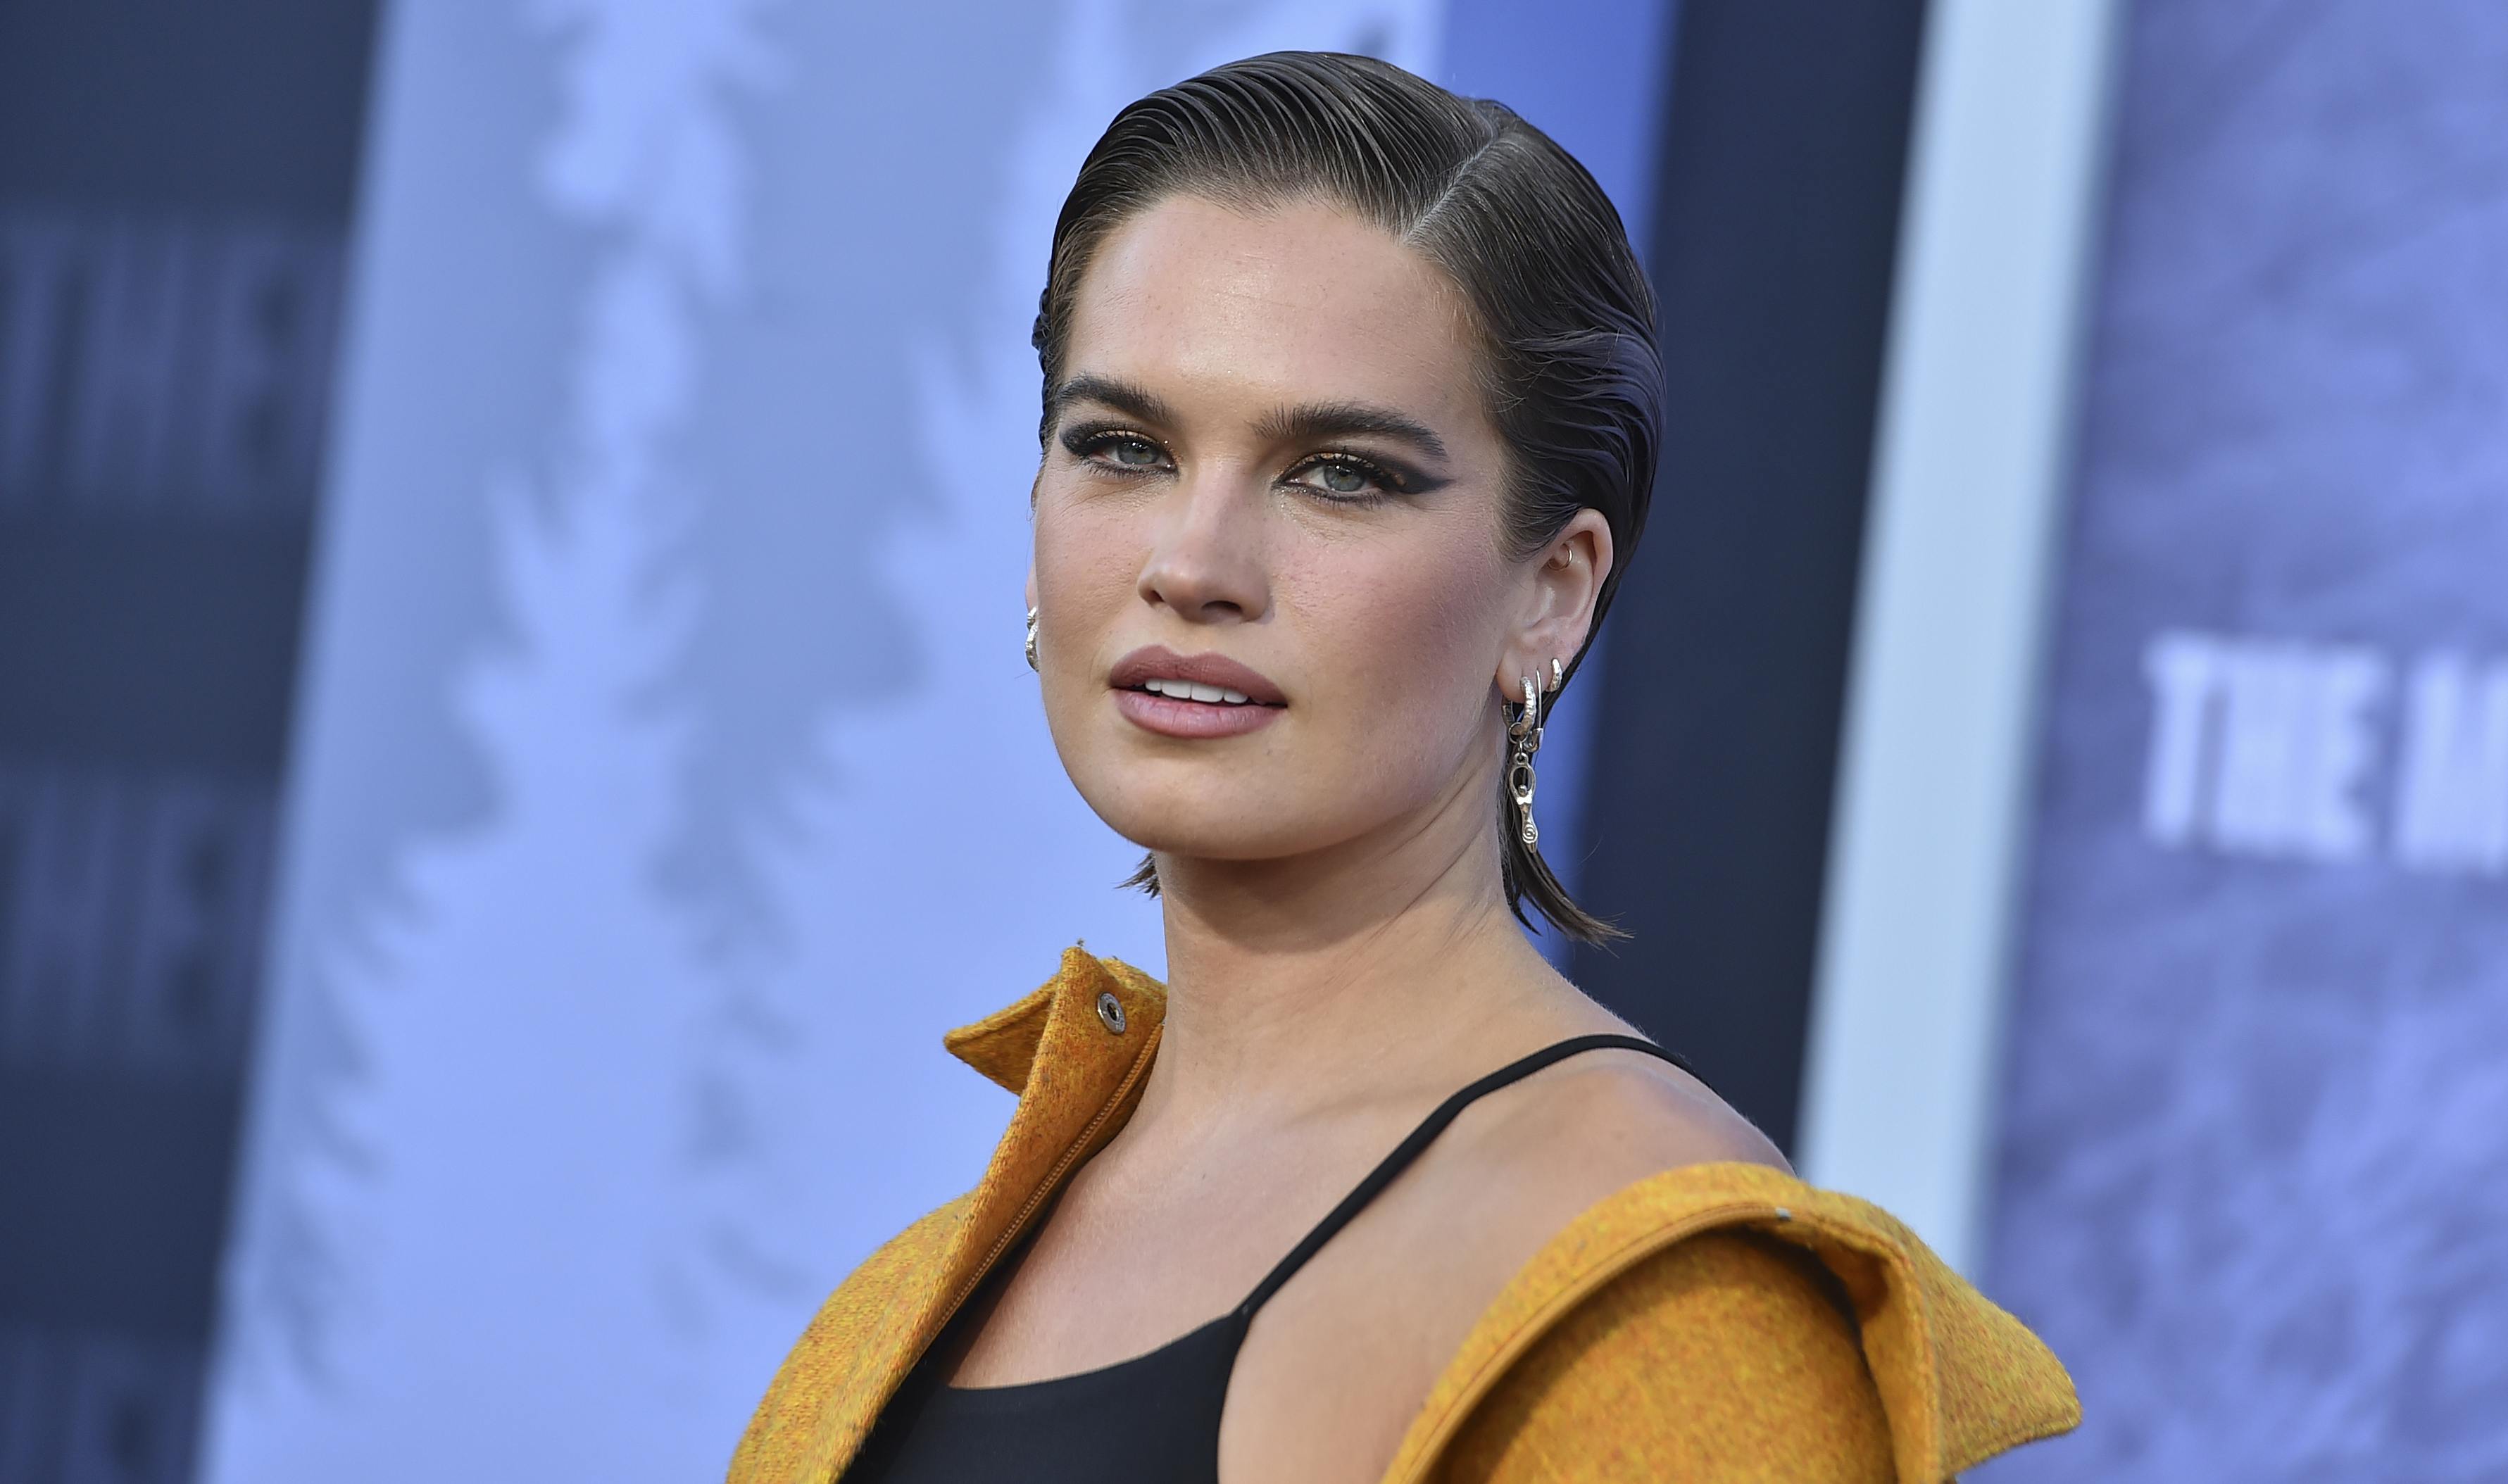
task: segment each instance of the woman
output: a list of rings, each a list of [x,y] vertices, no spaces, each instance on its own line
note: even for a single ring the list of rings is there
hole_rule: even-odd
[[[835,1292],[778,1375],[736,1454],[734,1481],[1292,1480],[1638,1478],[1939,1479],[1996,1451],[2074,1425],[2071,1384],[2047,1351],[1874,1207],[1800,1184],[1769,1142],[1678,1062],[1555,973],[1517,928],[1525,902],[1582,942],[1615,935],[1569,900],[1537,854],[1539,715],[1572,676],[1638,541],[1654,472],[1662,384],[1650,294],[1613,209],[1581,167],[1513,114],[1359,56],[1279,53],[1218,68],[1125,108],[1089,156],[1059,219],[1035,336],[1045,387],[1027,644],[1057,752],[1089,805],[1151,854],[1135,878],[1163,902],[1168,983],[1074,947],[1043,989],[948,1042],[1021,1100],[983,1181],[877,1252]]]

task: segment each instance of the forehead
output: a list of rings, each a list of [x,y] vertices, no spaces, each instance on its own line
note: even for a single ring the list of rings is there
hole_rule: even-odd
[[[1391,404],[1440,426],[1478,420],[1467,317],[1459,295],[1442,269],[1379,227],[1336,206],[1302,200],[1252,212],[1193,196],[1177,196],[1134,215],[1101,243],[1075,296],[1065,373],[1113,375],[1140,383],[1181,406],[1239,399],[1271,406],[1331,399]]]

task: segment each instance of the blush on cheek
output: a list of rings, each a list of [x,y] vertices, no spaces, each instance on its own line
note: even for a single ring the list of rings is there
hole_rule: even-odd
[[[1351,719],[1353,754],[1374,757],[1381,767],[1441,771],[1463,762],[1482,741],[1482,709],[1488,699],[1501,595],[1490,564],[1472,562],[1460,551],[1415,553],[1415,560],[1370,563],[1366,572],[1336,575],[1327,613],[1310,613],[1306,626],[1342,673],[1332,690],[1360,712]],[[1412,791],[1443,787],[1444,777],[1402,780],[1380,776],[1373,786]]]
[[[1467,560],[1462,552],[1437,551],[1416,561],[1388,564],[1361,587],[1369,609],[1361,632],[1383,636],[1381,642],[1404,669],[1446,688],[1463,685],[1475,689],[1489,681],[1484,672],[1494,659],[1502,594],[1492,563]]]

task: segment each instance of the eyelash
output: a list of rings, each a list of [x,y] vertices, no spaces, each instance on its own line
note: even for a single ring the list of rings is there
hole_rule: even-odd
[[[1342,494],[1304,484],[1298,487],[1332,503],[1362,507],[1379,505],[1392,495],[1408,491],[1401,477],[1381,464],[1354,454],[1337,451],[1312,454],[1290,468],[1282,477],[1285,484],[1301,473],[1325,464],[1348,469],[1374,481],[1380,487],[1371,493]],[[1123,429],[1083,429],[1065,435],[1065,447],[1074,455],[1109,472],[1126,476],[1158,471],[1152,466],[1115,464],[1093,457],[1118,443],[1136,443],[1163,452],[1156,441],[1142,434]]]

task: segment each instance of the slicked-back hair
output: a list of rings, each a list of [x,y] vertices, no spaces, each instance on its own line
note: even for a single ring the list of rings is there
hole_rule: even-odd
[[[1334,53],[1277,52],[1222,65],[1125,106],[1088,155],[1058,218],[1034,333],[1047,407],[1039,438],[1050,438],[1054,390],[1064,381],[1072,304],[1097,248],[1117,227],[1163,199],[1188,194],[1250,211],[1299,200],[1322,201],[1376,224],[1442,268],[1460,291],[1480,343],[1478,378],[1508,457],[1500,523],[1503,554],[1520,563],[1548,545],[1582,507],[1600,510],[1613,537],[1614,562],[1597,597],[1596,633],[1641,535],[1655,472],[1665,392],[1653,296],[1615,208],[1588,171],[1554,141],[1497,101],[1464,98],[1380,59]],[[1595,945],[1628,934],[1574,904],[1534,848],[1522,844],[1502,766],[1496,799],[1506,901],[1526,927],[1525,899],[1569,938]],[[1154,855],[1124,883],[1159,893]],[[1566,669],[1571,682],[1584,650]]]

